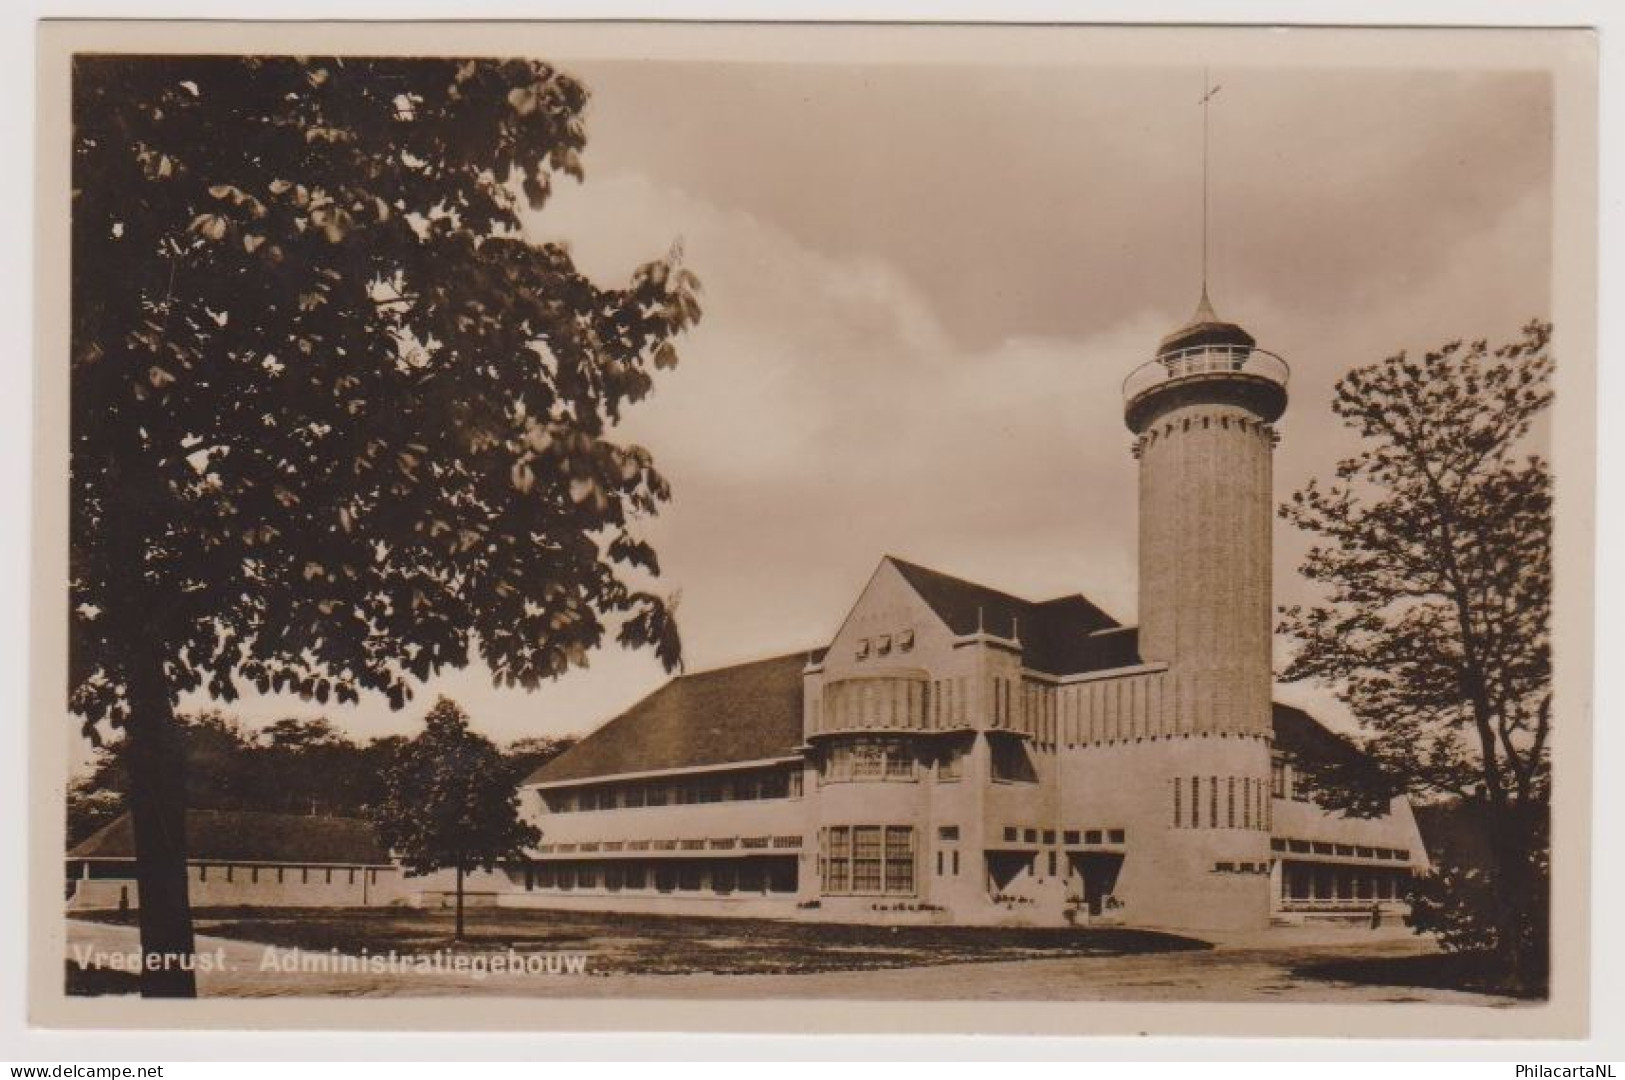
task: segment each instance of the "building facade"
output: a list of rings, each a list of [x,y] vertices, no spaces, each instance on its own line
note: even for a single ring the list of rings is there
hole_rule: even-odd
[[[1401,908],[1405,879],[1427,865],[1413,815],[1401,799],[1380,819],[1350,819],[1322,809],[1295,773],[1294,761],[1349,748],[1308,716],[1272,702],[1270,522],[1274,426],[1286,407],[1286,364],[1213,312],[1205,293],[1195,315],[1125,382],[1125,415],[1139,472],[1139,627],[1125,627],[1078,594],[1034,602],[890,557],[883,559],[832,639],[816,650],[677,678],[537,771],[523,786],[523,808],[543,835],[531,861],[508,869],[499,902],[652,911],[769,914],[829,919],[1048,924],[1103,922],[1182,929],[1243,929],[1315,914]]]
[[[396,903],[404,897],[402,873],[364,820],[322,815],[298,815],[245,811],[189,810],[187,816],[189,894],[193,907],[363,907]],[[138,908],[140,901],[135,872],[135,844],[131,819],[126,813],[68,851],[66,898],[68,910]]]

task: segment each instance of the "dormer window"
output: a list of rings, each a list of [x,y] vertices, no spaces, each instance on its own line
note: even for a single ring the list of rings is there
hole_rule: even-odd
[[[898,632],[896,639],[896,643],[899,651],[905,652],[912,649],[914,642],[914,632],[911,628]]]
[[[869,656],[871,647],[871,641],[866,638],[859,641],[855,651],[855,655],[858,660],[863,660]]]
[[[881,635],[876,638],[875,645],[877,654],[883,656],[890,653],[892,645],[892,640],[890,635]]]

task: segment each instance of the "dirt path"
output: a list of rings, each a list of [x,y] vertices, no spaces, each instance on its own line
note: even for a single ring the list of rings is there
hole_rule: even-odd
[[[1511,999],[1425,988],[1370,986],[1301,977],[1293,969],[1328,959],[1417,955],[1430,947],[1398,927],[1377,932],[1287,929],[1223,938],[1209,951],[1102,957],[1077,957],[790,975],[595,975],[588,974],[499,972],[480,977],[468,972],[398,970],[387,972],[308,970],[339,963],[324,956],[209,936],[198,938],[198,949],[223,958],[223,970],[199,972],[199,994],[214,997],[315,996],[463,996],[629,998],[928,1000],[1099,1000],[1132,1001],[1422,1002],[1504,1007],[1516,1004]],[[69,919],[69,958],[75,946],[110,951],[134,950],[137,940],[134,928]],[[266,967],[268,951],[277,962],[308,968],[296,974]]]

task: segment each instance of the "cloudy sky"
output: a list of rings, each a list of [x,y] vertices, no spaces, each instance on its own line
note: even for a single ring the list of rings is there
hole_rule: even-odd
[[[1147,67],[604,61],[566,64],[592,88],[585,185],[566,185],[528,225],[536,239],[568,239],[586,271],[609,283],[682,239],[685,261],[704,280],[706,316],[652,397],[629,415],[620,437],[649,446],[674,486],[674,501],[650,531],[680,605],[689,670],[816,646],[829,638],[882,554],[891,553],[1036,599],[1080,590],[1126,623],[1135,620],[1135,470],[1121,416],[1119,383],[1195,307],[1200,283],[1201,67],[1147,57]],[[1350,450],[1327,409],[1334,379],[1352,366],[1459,337],[1505,338],[1549,308],[1552,95],[1543,74],[1213,64],[1211,282],[1215,306],[1291,362],[1294,382],[1275,474],[1279,499]],[[413,730],[436,692],[456,696],[494,738],[589,730],[663,681],[654,659],[609,648],[583,670],[537,693],[495,690],[479,668],[438,679],[402,714],[376,703],[323,711],[291,699],[249,699],[237,710],[250,723],[323,712],[361,736]],[[1276,602],[1305,598],[1294,571],[1306,543],[1276,523]],[[1326,694],[1295,686],[1281,694],[1336,721],[1340,712]]]

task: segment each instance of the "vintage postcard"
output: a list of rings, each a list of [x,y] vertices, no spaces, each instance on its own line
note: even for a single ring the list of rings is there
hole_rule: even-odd
[[[45,23],[40,34],[39,329],[31,878],[33,1020],[41,1025],[1530,1037],[1585,1034],[1589,923],[1596,67],[1588,31],[781,24],[160,24]]]

